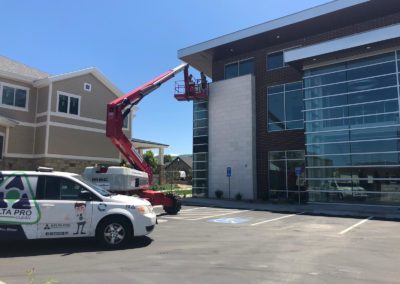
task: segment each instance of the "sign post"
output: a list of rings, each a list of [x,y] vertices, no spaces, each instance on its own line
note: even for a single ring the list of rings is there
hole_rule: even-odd
[[[295,173],[297,178],[298,190],[298,204],[302,203],[301,202],[300,193],[300,177],[302,173],[302,168],[300,167],[296,167],[295,169]]]
[[[227,167],[226,172],[228,174],[226,174],[228,178],[228,197],[230,200],[230,180],[232,173],[231,167]]]

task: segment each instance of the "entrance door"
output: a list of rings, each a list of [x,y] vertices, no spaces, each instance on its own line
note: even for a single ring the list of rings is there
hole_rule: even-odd
[[[89,237],[92,217],[92,202],[81,200],[80,195],[83,188],[80,184],[66,178],[50,176],[40,176],[38,182],[36,196],[42,216],[38,224],[38,238],[81,237]]]

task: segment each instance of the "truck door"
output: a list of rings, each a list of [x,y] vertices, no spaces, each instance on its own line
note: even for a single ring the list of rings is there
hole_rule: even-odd
[[[35,176],[28,176],[23,173],[4,175],[0,172],[0,240],[13,239],[11,240],[24,239],[35,239],[37,236],[37,224],[40,218],[40,211],[38,205],[35,200],[35,191],[38,178]]]
[[[85,237],[90,235],[92,216],[92,202],[83,200],[80,196],[81,191],[84,189],[81,185],[72,180],[63,177],[49,176],[40,176],[38,182],[36,196],[42,215],[38,227],[38,237],[43,238]]]

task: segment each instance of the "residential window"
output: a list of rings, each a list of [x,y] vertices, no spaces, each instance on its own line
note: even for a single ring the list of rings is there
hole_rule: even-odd
[[[78,96],[73,95],[59,92],[58,95],[58,112],[75,115],[79,115],[80,107],[80,97]]]
[[[284,61],[283,51],[278,52],[272,53],[267,55],[267,70],[271,70],[281,68],[286,66],[286,65]]]
[[[225,65],[225,79],[228,79],[236,77],[254,73],[254,59],[252,58],[235,62]]]
[[[21,108],[26,108],[27,106],[27,98],[28,90],[24,88],[11,86],[12,85],[7,85],[3,84],[2,87],[2,104],[5,105]]]
[[[0,160],[2,160],[3,156],[4,139],[4,136],[0,134]]]
[[[296,129],[302,129],[304,124],[303,119],[303,97],[302,82],[294,82],[285,84],[272,86],[268,87],[267,91],[268,103],[268,132]]]

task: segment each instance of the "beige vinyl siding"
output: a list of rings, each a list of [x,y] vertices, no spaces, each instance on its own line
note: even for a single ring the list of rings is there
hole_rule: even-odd
[[[31,127],[19,126],[13,127],[10,128],[8,140],[8,153],[21,154],[33,154],[34,129],[36,128]]]
[[[65,117],[61,117],[56,115],[52,115],[50,118],[51,123],[52,122],[65,124],[70,125],[85,127],[94,128],[94,129],[104,131],[105,134],[105,122],[103,123],[92,122],[88,121],[71,118]]]
[[[36,123],[43,123],[47,121],[47,116],[41,116],[36,118]]]
[[[4,83],[30,89],[27,91],[28,111],[25,109],[16,107],[11,109],[3,106],[4,105],[0,104],[0,112],[2,115],[15,120],[24,122],[33,123],[35,121],[37,89],[32,86],[32,85],[25,83],[0,77],[0,84]]]
[[[41,126],[43,127],[36,127],[35,139],[35,143],[34,154],[44,154],[45,150],[46,129],[46,126]]]
[[[49,87],[45,86],[47,87],[39,88],[38,91],[38,101],[37,110],[37,114],[47,112],[48,108],[48,101],[49,91]]]
[[[49,141],[49,146],[48,150],[49,154],[66,155],[78,156],[111,158],[118,159],[119,155],[118,151],[105,135],[104,133],[91,132],[87,131],[54,126],[50,126]]]
[[[62,80],[53,83],[52,99],[51,104],[51,109],[53,112],[57,112],[57,91],[65,92],[74,95],[80,96],[80,116],[83,117],[105,121],[106,117],[106,104],[118,97],[112,92],[102,83],[91,74],[86,74],[78,77]],[[84,83],[88,83],[92,85],[92,91],[88,92],[84,90]]]

